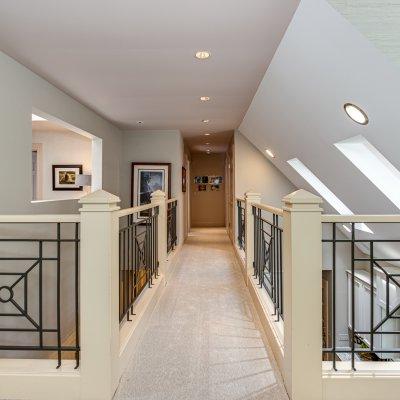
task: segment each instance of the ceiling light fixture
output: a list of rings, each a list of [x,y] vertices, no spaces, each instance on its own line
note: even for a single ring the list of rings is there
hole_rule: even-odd
[[[139,120],[138,122],[137,120],[137,124],[139,124],[139,125],[144,123],[142,122],[144,121]]]
[[[369,123],[369,119],[366,113],[359,107],[355,105],[350,103],[347,103],[344,105],[344,109],[346,113],[349,117],[350,118],[357,123],[362,125],[366,125]]]
[[[273,150],[267,149],[265,150],[268,155],[272,158],[275,158],[275,156],[273,152],[271,151]]]
[[[46,121],[46,119],[42,117],[38,116],[34,114],[32,114],[32,121]]]
[[[208,123],[211,121],[208,119],[203,119],[202,122],[204,123]]]
[[[200,99],[202,102],[206,102],[210,100],[210,97],[206,96],[201,96]]]
[[[210,142],[206,142],[205,145],[210,145]]]
[[[210,136],[212,134],[208,133],[203,134],[206,136]]]
[[[202,50],[201,51],[197,51],[195,55],[196,58],[202,60],[208,59],[211,55],[212,54],[208,51]]]

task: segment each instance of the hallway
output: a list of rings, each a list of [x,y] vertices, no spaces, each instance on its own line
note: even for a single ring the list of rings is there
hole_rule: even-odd
[[[141,399],[202,400],[237,400],[258,399],[279,400],[287,398],[281,379],[270,351],[265,345],[263,335],[240,271],[235,262],[233,250],[225,229],[196,229],[191,233],[180,254],[173,275],[151,317],[149,326],[137,350],[122,377],[120,385],[115,396],[115,400]]]

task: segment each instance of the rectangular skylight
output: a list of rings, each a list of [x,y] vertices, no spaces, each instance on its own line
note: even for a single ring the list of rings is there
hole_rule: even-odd
[[[353,213],[332,191],[310,170],[299,160],[299,159],[295,158],[287,161],[314,189],[341,215],[353,215]],[[370,233],[374,233],[363,223],[354,225],[358,229]]]
[[[361,172],[398,208],[400,209],[400,172],[370,143],[362,136],[361,135],[336,143],[335,145]]]

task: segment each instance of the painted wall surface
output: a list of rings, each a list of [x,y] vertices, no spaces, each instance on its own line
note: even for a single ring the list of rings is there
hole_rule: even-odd
[[[225,168],[225,154],[206,154],[194,153],[192,156],[190,181],[191,195],[191,227],[221,227],[225,226],[225,189],[226,185]],[[223,176],[224,179],[219,191],[211,191],[211,185],[207,185],[207,191],[198,191],[198,185],[194,183],[195,176],[209,176],[211,175]]]
[[[121,185],[121,192],[123,200],[123,207],[130,207],[131,179],[131,162],[154,162],[171,163],[171,187],[172,197],[176,197],[181,205],[178,217],[179,231],[179,240],[182,244],[184,231],[183,197],[181,181],[182,173],[182,167],[184,164],[184,146],[181,134],[178,130],[164,131],[147,131],[126,131],[123,135],[123,149],[121,161],[121,175],[120,179]]]
[[[119,129],[95,113],[6,55],[0,52],[0,135],[1,139],[0,154],[0,179],[2,183],[2,189],[0,193],[0,214],[40,213],[61,213],[76,212],[78,208],[77,201],[66,201],[35,204],[31,204],[31,163],[32,135],[31,116],[33,107],[94,135],[103,140],[103,189],[119,195],[119,157],[121,153],[122,135]]]
[[[82,191],[53,191],[52,165],[62,165],[75,164],[83,166],[83,174],[91,174],[92,166],[91,164],[92,160],[92,141],[84,136],[69,131],[61,132],[42,132],[34,131],[32,134],[32,143],[41,145],[42,160],[40,168],[41,173],[42,199],[49,200],[79,198],[88,193],[90,188],[85,186]]]
[[[279,169],[274,166],[249,140],[238,131],[236,131],[234,136],[235,170],[235,189],[236,197],[243,198],[245,193],[249,191],[254,192],[261,193],[262,203],[278,207],[282,206],[282,198],[297,189]]]

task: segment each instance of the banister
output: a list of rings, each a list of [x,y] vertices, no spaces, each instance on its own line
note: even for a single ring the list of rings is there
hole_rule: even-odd
[[[124,209],[117,211],[117,214],[119,218],[133,214],[144,211],[150,209],[154,208],[157,206],[155,205],[150,203],[140,206],[138,206]]]
[[[255,203],[250,204],[255,207],[264,211],[266,211],[276,215],[283,216],[283,211],[282,209],[271,206],[265,204]]]
[[[323,214],[320,220],[324,223],[336,223],[334,222],[341,223],[400,223],[400,214],[386,215],[335,215]]]
[[[0,223],[80,223],[80,214],[49,214],[37,215],[27,214],[25,215],[0,215]]]

